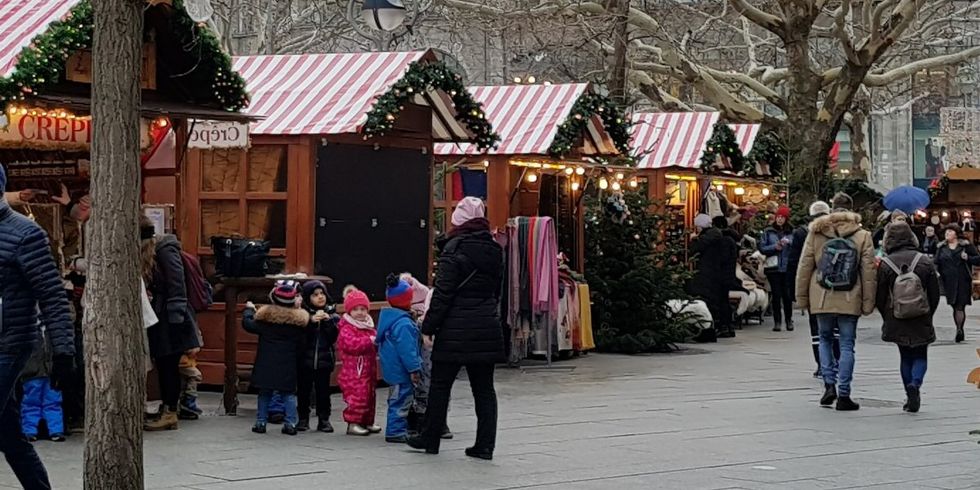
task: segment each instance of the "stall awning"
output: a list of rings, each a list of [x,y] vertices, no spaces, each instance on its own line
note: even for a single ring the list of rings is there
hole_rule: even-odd
[[[80,0],[4,0],[0,5],[0,77],[8,77],[13,71],[16,63],[23,49],[29,45],[34,37],[44,32],[52,22],[62,19]]]
[[[485,86],[469,87],[474,98],[483,105],[487,119],[501,138],[500,146],[485,153],[492,155],[547,155],[558,130],[558,125],[568,119],[576,102],[590,89],[587,83],[573,84]],[[590,154],[611,155],[619,154],[604,128],[601,119],[597,116],[589,119],[588,134],[584,135],[586,152]],[[473,144],[438,144],[435,149],[435,155],[473,155],[482,154]]]
[[[672,167],[694,169],[698,169],[707,141],[711,138],[714,124],[718,122],[719,112],[697,112],[695,113],[636,113],[633,117],[632,145],[638,156],[638,168],[668,168]],[[751,149],[760,129],[759,124],[730,124],[743,154],[747,154]]]
[[[431,57],[428,51],[414,52],[397,52],[248,56],[234,58],[234,67],[246,81],[253,100],[247,112],[267,119],[253,125],[252,133],[267,135],[319,135],[357,133],[364,122],[377,97],[385,93],[406,73],[410,64]],[[453,104],[448,95],[436,92],[416,96],[413,102],[433,108],[433,136],[440,141],[467,141],[471,137],[464,125],[456,120]]]

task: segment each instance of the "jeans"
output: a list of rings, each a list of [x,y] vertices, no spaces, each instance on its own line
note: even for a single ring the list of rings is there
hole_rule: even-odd
[[[821,365],[820,356],[820,349],[819,351],[820,340],[818,323],[815,315],[808,313],[808,317],[812,343],[813,356],[819,370]],[[839,331],[835,330],[834,335],[833,350],[835,361],[840,358],[840,354]]]
[[[256,418],[257,425],[263,425],[267,424],[270,405],[274,394],[280,396],[283,402],[285,411],[285,424],[292,427],[296,426],[298,422],[297,405],[297,396],[293,393],[289,393],[263,389],[259,391],[258,400],[258,408]]]
[[[492,452],[495,447],[497,416],[497,400],[493,382],[494,372],[494,364],[466,364],[465,366],[474,400],[477,419],[477,430],[474,448]],[[452,386],[463,364],[433,361],[432,376],[428,407],[422,432],[420,436],[425,443],[427,449],[438,451],[442,433],[446,425],[446,419]]]
[[[413,404],[414,393],[415,387],[410,381],[409,383],[390,385],[389,390],[386,428],[385,437],[399,437],[408,435],[408,422],[407,418],[410,410]]]
[[[901,374],[904,386],[912,385],[918,388],[922,386],[927,369],[927,359],[928,345],[922,345],[924,346],[910,347],[899,346],[899,350],[901,359]]]
[[[62,392],[51,387],[49,377],[40,377],[25,381],[23,385],[23,396],[21,413],[22,429],[24,436],[37,437],[39,424],[42,419],[46,422],[48,436],[64,435],[62,404]]]
[[[316,414],[321,421],[328,421],[331,413],[330,386],[330,378],[333,368],[313,369],[301,364],[298,368],[298,415],[300,420],[310,421],[311,394],[315,394]]]
[[[784,314],[787,326],[793,324],[793,313],[792,309],[793,303],[793,298],[791,295],[791,287],[788,283],[787,278],[787,273],[783,272],[768,272],[766,275],[770,284],[772,301],[771,308],[772,308],[774,323],[778,326],[782,324]]]
[[[51,488],[47,473],[33,446],[22,433],[19,405],[15,397],[15,390],[19,376],[32,353],[30,349],[21,349],[20,352],[0,352],[0,450],[4,455],[8,464],[22,486],[25,490],[39,490]]]
[[[857,324],[859,317],[854,315],[834,314],[817,314],[820,339],[820,347],[821,371],[825,384],[836,384],[839,397],[850,397],[855,360],[855,348]],[[840,357],[835,371],[833,346],[835,330],[839,330]]]

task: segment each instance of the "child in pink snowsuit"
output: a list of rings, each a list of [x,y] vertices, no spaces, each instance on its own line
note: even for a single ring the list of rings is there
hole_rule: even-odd
[[[342,418],[348,423],[347,435],[364,436],[381,431],[381,427],[375,425],[377,364],[377,348],[375,344],[376,332],[373,321],[369,314],[370,303],[366,294],[352,287],[345,288],[344,303],[345,313],[339,323],[339,336],[336,346],[343,364],[337,379],[346,405]]]

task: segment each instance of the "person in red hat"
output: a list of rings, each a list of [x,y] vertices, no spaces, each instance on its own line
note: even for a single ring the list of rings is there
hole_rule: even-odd
[[[765,230],[759,245],[759,251],[766,256],[765,272],[770,284],[772,295],[772,307],[774,322],[773,331],[781,331],[784,317],[787,331],[793,331],[793,290],[789,280],[788,267],[793,236],[793,229],[790,223],[791,209],[782,205],[777,211],[772,225]]]
[[[347,435],[364,436],[380,432],[381,428],[375,424],[377,367],[376,331],[374,322],[369,313],[370,301],[365,293],[352,286],[347,286],[344,291],[344,306],[345,312],[340,321],[337,347],[342,363],[341,370],[337,378],[346,406],[342,417],[348,424]]]

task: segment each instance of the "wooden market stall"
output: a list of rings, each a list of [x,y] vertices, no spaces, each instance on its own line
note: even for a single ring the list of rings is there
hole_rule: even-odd
[[[252,56],[235,58],[234,66],[246,80],[253,100],[248,113],[264,119],[252,126],[250,148],[216,148],[190,152],[184,180],[188,205],[181,217],[181,229],[209,276],[215,271],[211,237],[236,235],[269,241],[274,269],[281,272],[328,276],[334,280],[328,287],[335,302],[341,302],[341,288],[351,283],[366,291],[379,308],[384,298],[384,281],[387,273],[407,271],[423,279],[429,275],[432,250],[431,202],[433,145],[437,142],[473,142],[475,146],[490,147],[495,137],[480,108],[462,85],[462,80],[429,51],[409,52]],[[234,363],[251,364],[255,348],[255,337],[242,333],[239,342],[224,336],[237,333],[237,318],[232,314],[226,322],[223,303],[198,317],[206,345],[199,358],[206,383],[218,383],[226,369],[226,353]],[[226,352],[225,344],[237,346],[237,356]],[[219,282],[217,297],[223,298]]]
[[[608,99],[595,93],[589,84],[484,86],[471,88],[475,98],[484,105],[488,118],[502,139],[497,147],[483,153],[472,145],[441,144],[436,146],[438,174],[444,177],[436,187],[437,229],[447,231],[454,204],[466,195],[486,199],[488,217],[500,240],[507,241],[507,264],[532,264],[520,278],[509,275],[507,284],[509,295],[503,306],[508,313],[504,328],[510,362],[517,363],[530,354],[552,357],[548,354],[585,351],[592,348],[590,293],[583,278],[573,271],[583,272],[585,258],[585,208],[583,196],[589,186],[627,185],[623,171],[603,164],[629,152],[628,121]],[[523,282],[528,276],[533,283],[545,277],[559,292],[537,310],[518,298],[532,288]],[[559,268],[557,254],[567,257],[568,270]],[[550,236],[553,240],[532,241],[534,236]],[[540,245],[553,242],[554,250]]]

